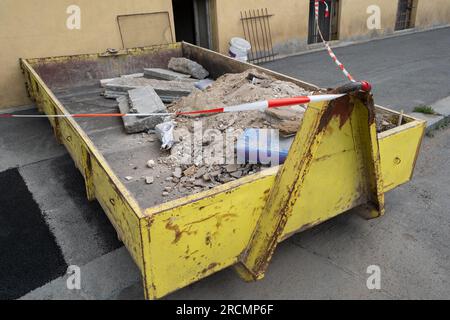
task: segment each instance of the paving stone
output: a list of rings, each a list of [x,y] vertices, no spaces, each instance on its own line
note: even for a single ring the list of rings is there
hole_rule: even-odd
[[[163,122],[167,112],[166,108],[154,91],[150,88],[138,88],[129,92],[130,96],[130,100],[133,104],[133,108],[139,113],[161,113],[161,116],[141,117],[135,116],[137,117],[126,116],[128,117],[122,117],[124,123],[125,131],[128,133],[138,133],[154,129],[156,125]],[[119,105],[120,113],[130,113],[131,105],[130,107],[129,99],[125,96],[117,98]]]
[[[133,73],[135,74],[122,75],[121,78],[140,78],[144,77],[144,73]]]
[[[144,75],[146,78],[164,80],[169,80],[167,81],[176,80],[184,80],[192,78],[189,74],[185,74],[169,70],[158,68],[147,68],[145,69],[144,70]]]
[[[148,86],[152,87],[162,100],[171,100],[178,99],[188,95],[195,89],[194,82],[182,81],[169,81],[153,79],[141,78],[117,78],[105,84],[105,92],[126,92],[130,90],[143,87]]]
[[[116,99],[122,96],[126,96],[127,94],[127,92],[125,91],[121,91],[105,90],[103,94],[104,97],[108,99]]]
[[[131,107],[136,110],[136,113],[143,113],[141,114],[150,113],[167,113],[167,110],[164,104],[156,93],[152,87],[148,86],[131,90],[128,92],[129,98],[129,102]]]

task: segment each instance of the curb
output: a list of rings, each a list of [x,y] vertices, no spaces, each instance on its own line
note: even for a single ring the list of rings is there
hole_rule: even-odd
[[[433,131],[437,130],[446,126],[450,124],[450,96],[449,96],[434,103],[430,105],[436,113],[433,115],[429,114],[417,113],[415,112],[411,113],[411,116],[425,121],[427,122],[426,133],[429,134]]]

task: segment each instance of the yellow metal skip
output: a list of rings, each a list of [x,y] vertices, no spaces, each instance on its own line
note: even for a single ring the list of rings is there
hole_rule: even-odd
[[[102,155],[75,121],[70,118],[59,118],[49,119],[58,140],[65,145],[85,179],[87,196],[90,200],[97,199],[142,272],[146,299],[160,298],[222,269],[234,265],[238,273],[246,280],[255,280],[263,277],[277,244],[292,234],[309,228],[355,207],[362,207],[365,217],[374,218],[384,214],[384,192],[410,180],[424,130],[424,123],[412,119],[405,125],[381,134],[377,134],[374,119],[375,109],[371,95],[355,95],[344,97],[331,103],[310,104],[284,166],[269,169],[198,194],[166,203],[152,208],[140,208],[135,200],[113,172]],[[22,59],[28,90],[40,109],[47,114],[67,114],[66,110],[27,61]],[[86,55],[90,60],[95,58],[91,55]]]

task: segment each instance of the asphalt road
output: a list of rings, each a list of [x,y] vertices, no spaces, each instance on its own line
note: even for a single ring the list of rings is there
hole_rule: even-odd
[[[335,49],[335,53],[351,74],[358,80],[367,80],[372,84],[376,103],[383,106],[398,110],[402,109],[410,113],[416,105],[429,104],[446,97],[450,95],[450,27],[438,30],[417,33],[338,48]],[[275,70],[323,87],[335,87],[345,83],[346,79],[325,51],[317,52],[290,57],[265,64],[264,67]]]
[[[337,299],[450,298],[450,187],[450,128],[438,131],[433,138],[425,137],[413,181],[386,194],[386,216],[369,222],[350,212],[291,238],[278,247],[265,279],[255,283],[245,283],[229,268],[171,295],[167,299]],[[139,272],[127,252],[117,240],[115,232],[97,203],[89,203],[85,198],[83,180],[64,149],[56,143],[46,119],[21,120],[7,119],[0,122],[0,206],[0,253],[7,255],[16,264],[30,268],[13,268],[1,263],[0,284],[0,296],[6,298],[43,299],[142,299],[143,293]],[[375,100],[381,105],[408,110],[417,104],[434,102],[450,95],[450,28],[339,48],[336,52],[354,75],[371,81],[375,87]],[[281,59],[265,66],[326,87],[333,87],[345,81],[323,52]],[[80,266],[82,290],[67,291],[64,269],[69,265]],[[381,290],[370,290],[366,287],[367,267],[375,264],[381,268]],[[30,224],[24,226],[14,225],[13,212],[23,215],[20,224],[26,223],[28,217]],[[41,245],[28,252],[27,239]],[[27,238],[27,231],[39,230],[31,238]],[[50,250],[41,255],[42,244]],[[5,250],[13,244],[17,245],[17,250]]]

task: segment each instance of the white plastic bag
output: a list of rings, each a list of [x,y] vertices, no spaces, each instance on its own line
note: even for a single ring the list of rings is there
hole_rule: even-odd
[[[173,132],[176,125],[176,122],[172,120],[173,121],[170,121],[164,122],[156,126],[155,129],[157,135],[162,144],[161,148],[167,150],[171,149],[175,141]]]

